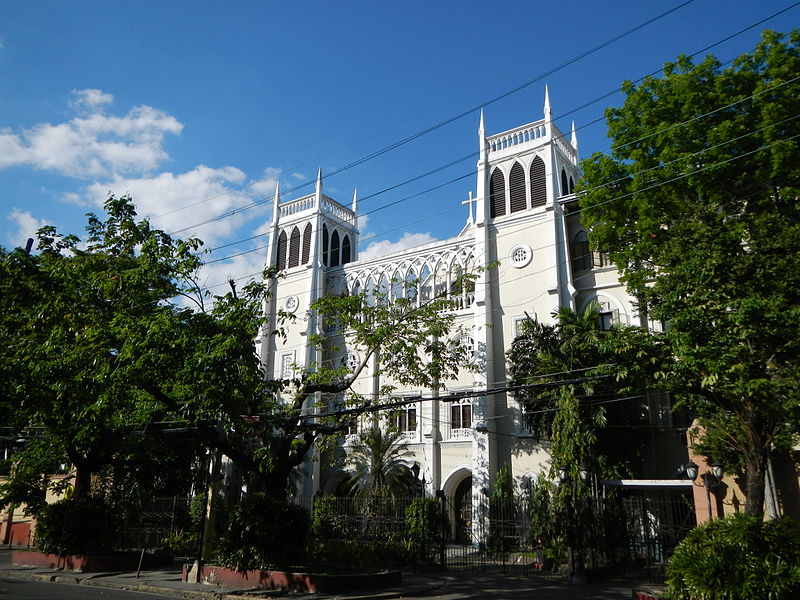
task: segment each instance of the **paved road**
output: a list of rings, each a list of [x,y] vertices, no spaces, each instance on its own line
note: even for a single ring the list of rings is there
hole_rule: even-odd
[[[441,588],[418,596],[410,595],[403,596],[403,600],[416,600],[424,598],[428,600],[484,600],[488,599],[511,600],[629,600],[631,596],[631,586],[622,584],[618,585],[609,584],[573,586],[565,583],[536,580],[522,576],[501,576],[481,577],[468,574],[458,577],[451,574]]]
[[[5,600],[174,600],[174,597],[115,589],[108,589],[75,584],[20,580],[5,578],[0,578],[0,599]]]

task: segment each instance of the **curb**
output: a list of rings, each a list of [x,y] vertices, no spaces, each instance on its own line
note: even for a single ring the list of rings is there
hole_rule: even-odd
[[[264,590],[254,588],[232,591],[216,591],[186,590],[160,586],[144,582],[133,584],[111,581],[104,577],[114,577],[114,574],[88,574],[84,576],[68,575],[58,573],[38,572],[27,570],[14,570],[0,569],[0,576],[9,578],[48,582],[76,584],[101,588],[144,592],[189,600],[242,600],[242,598],[267,599],[284,596],[287,592]],[[310,594],[306,596],[322,600],[340,598],[351,600],[396,600],[410,596],[423,596],[441,589],[446,586],[446,580],[440,583],[401,590],[394,590],[385,592],[344,594]]]

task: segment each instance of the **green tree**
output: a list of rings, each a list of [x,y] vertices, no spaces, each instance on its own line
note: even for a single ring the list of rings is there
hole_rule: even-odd
[[[352,489],[356,496],[364,499],[374,497],[394,498],[408,495],[414,481],[406,462],[410,454],[402,439],[403,433],[398,431],[382,431],[371,426],[359,436],[347,456],[347,464],[354,468],[351,477]]]
[[[89,493],[90,477],[113,459],[132,424],[161,420],[159,414],[132,382],[136,366],[126,359],[136,324],[173,309],[163,303],[185,291],[179,282],[200,264],[195,254],[199,241],[177,242],[143,222],[136,222],[133,206],[128,198],[108,198],[105,207],[109,218],[104,222],[89,214],[86,245],[82,246],[76,236],[61,236],[51,225],[38,231],[38,252],[32,255],[20,249],[2,253],[0,264],[0,291],[4,308],[0,320],[0,332],[8,342],[0,353],[0,370],[4,372],[3,403],[11,408],[8,425],[34,439],[45,439],[36,447],[48,453],[31,459],[70,463],[75,467],[74,498],[78,499]],[[23,464],[12,472],[12,484],[30,474]]]
[[[266,379],[252,341],[267,327],[263,311],[271,272],[238,290],[232,281],[228,293],[209,300],[195,281],[201,263],[199,240],[179,241],[137,219],[131,198],[108,198],[105,220],[89,214],[85,247],[72,235],[63,236],[50,226],[39,230],[37,253],[0,251],[0,300],[6,308],[0,315],[0,332],[13,342],[0,349],[0,373],[4,374],[0,410],[10,415],[11,429],[47,438],[52,460],[75,465],[75,498],[87,493],[91,476],[122,458],[126,464],[142,464],[135,457],[149,446],[131,435],[158,435],[160,429],[185,429],[206,446],[227,456],[250,477],[253,490],[261,489],[274,498],[286,497],[290,476],[315,444],[342,432],[358,414],[373,409],[371,400],[353,395],[347,410],[333,410],[318,399],[348,391],[371,357],[383,349],[391,358],[382,369],[401,383],[415,382],[421,387],[435,387],[456,373],[463,361],[463,349],[449,342],[449,330],[454,318],[447,301],[438,297],[417,307],[404,298],[391,302],[380,292],[321,298],[311,308],[312,318],[338,322],[343,333],[341,342],[358,349],[363,360],[356,366],[303,371],[290,381]],[[315,336],[311,341],[319,351],[330,351],[332,340]],[[7,486],[2,494],[7,501],[24,494]],[[14,471],[35,482],[30,469],[19,468]],[[282,322],[272,334],[281,335]]]
[[[555,323],[549,325],[530,318],[522,322],[522,334],[514,340],[507,355],[513,386],[525,386],[513,393],[522,405],[527,424],[533,433],[549,440],[552,463],[550,476],[555,479],[561,466],[568,469],[570,479],[578,479],[581,465],[609,478],[632,472],[631,449],[640,447],[634,428],[606,430],[609,414],[624,416],[628,408],[637,405],[637,398],[624,399],[632,392],[642,393],[649,368],[647,363],[641,360],[644,331],[634,327],[615,327],[610,330],[601,330],[599,320],[599,305],[592,301],[580,314],[565,306],[554,312]]]
[[[579,187],[582,216],[595,248],[608,253],[620,270],[624,282],[649,317],[667,325],[664,337],[674,358],[662,371],[682,405],[696,411],[707,431],[705,450],[715,457],[725,456],[746,480],[746,512],[757,516],[763,513],[765,465],[771,448],[790,448],[800,422],[797,382],[800,347],[800,217],[798,210],[800,155],[798,119],[800,112],[800,33],[793,31],[787,38],[767,30],[757,47],[725,68],[711,55],[696,66],[686,56],[666,65],[662,77],[648,77],[640,84],[624,83],[625,101],[622,107],[608,109],[607,117],[612,146],[611,156],[594,155],[583,163],[584,177]]]

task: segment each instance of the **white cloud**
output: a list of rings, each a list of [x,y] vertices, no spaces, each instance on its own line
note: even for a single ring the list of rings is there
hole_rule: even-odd
[[[268,206],[262,206],[202,225],[192,226],[252,203],[249,189],[233,189],[229,186],[243,184],[246,178],[242,171],[234,167],[212,168],[201,165],[188,172],[176,174],[165,172],[149,178],[127,178],[117,177],[108,182],[94,183],[87,188],[87,193],[95,205],[102,206],[109,193],[119,196],[126,194],[131,195],[140,216],[149,218],[155,226],[169,232],[178,232],[175,236],[183,238],[195,236],[203,240],[209,247],[217,244],[219,240],[234,233],[242,224],[268,212]]]
[[[274,196],[275,188],[281,170],[273,167],[267,167],[264,171],[262,178],[251,183],[250,188],[254,194],[264,197],[270,197]]]
[[[75,178],[91,178],[115,176],[140,175],[150,172],[169,158],[162,146],[165,134],[179,134],[184,126],[173,117],[149,106],[134,107],[125,115],[120,117],[106,115],[102,109],[113,102],[113,96],[95,89],[73,91],[75,98],[70,106],[81,114],[66,122],[58,124],[42,123],[17,134],[8,129],[0,131],[0,169],[17,165],[28,165],[40,170],[53,171]]]
[[[7,237],[10,245],[24,247],[28,238],[35,238],[36,231],[40,228],[48,224],[45,220],[35,218],[30,212],[24,211],[13,207],[11,214],[7,218],[15,223],[17,227],[17,231]]]
[[[385,241],[373,242],[368,245],[365,250],[359,253],[359,260],[368,260],[380,257],[435,241],[437,240],[428,233],[412,233],[406,232],[400,239],[395,242]]]
[[[258,280],[266,262],[267,249],[261,249],[247,254],[242,254],[225,261],[206,265],[201,270],[199,283],[205,288],[208,288],[212,295],[221,295],[230,290],[227,282],[230,278],[236,280],[237,289],[240,289],[251,280]],[[266,242],[266,240],[257,242],[256,247],[263,246]]]
[[[98,112],[101,107],[105,105],[109,105],[113,103],[113,95],[109,94],[97,89],[86,89],[82,90],[73,90],[72,92],[75,97],[69,105],[76,111],[82,111],[87,110],[90,112]]]

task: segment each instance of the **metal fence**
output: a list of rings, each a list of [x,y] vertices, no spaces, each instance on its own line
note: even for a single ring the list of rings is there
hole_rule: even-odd
[[[639,495],[617,496],[613,498],[586,498],[582,505],[574,508],[584,512],[577,528],[566,514],[555,526],[561,531],[556,539],[543,539],[531,526],[531,512],[537,509],[528,498],[500,499],[485,497],[476,505],[456,502],[454,498],[441,495],[426,502],[435,504],[436,518],[428,518],[421,532],[418,522],[408,516],[415,498],[317,498],[314,503],[318,536],[327,544],[338,543],[342,562],[352,559],[352,548],[359,548],[357,554],[385,561],[393,559],[407,564],[436,566],[443,569],[497,572],[515,572],[548,579],[568,578],[576,568],[604,576],[622,576],[643,581],[662,582],[665,564],[677,544],[695,524],[691,501],[685,496],[653,497]],[[324,502],[324,514],[319,514],[320,502]]]
[[[189,513],[190,498],[181,496],[159,497],[153,498],[143,503],[131,517],[130,521],[120,534],[115,549],[120,550],[160,549],[164,547],[166,538],[171,535],[191,527]]]

